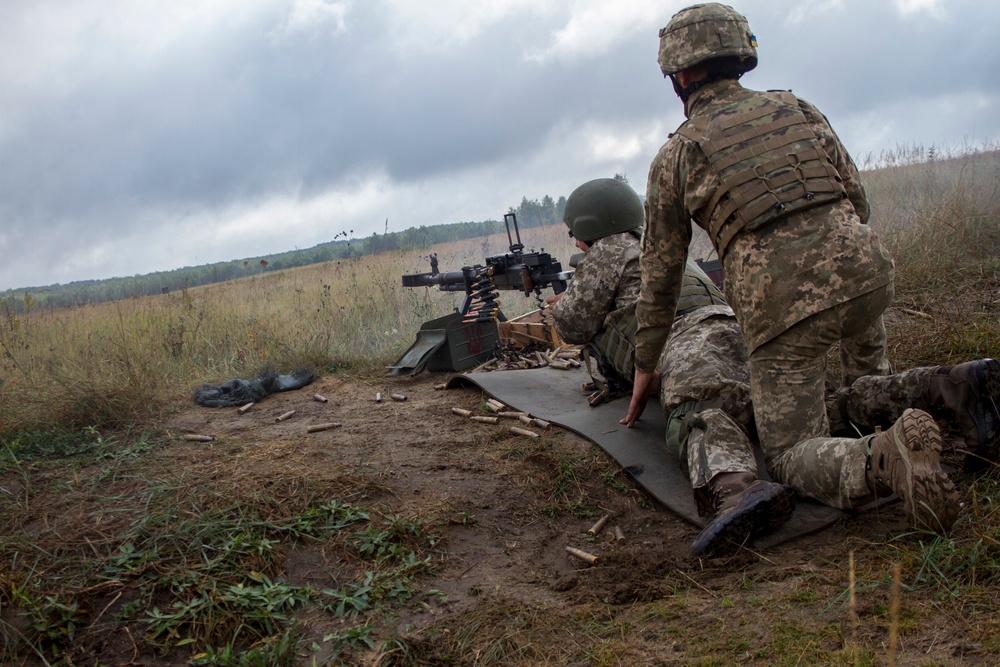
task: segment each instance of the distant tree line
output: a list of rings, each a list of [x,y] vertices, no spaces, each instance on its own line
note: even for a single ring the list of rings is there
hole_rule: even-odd
[[[397,250],[428,247],[439,243],[495,234],[504,230],[503,221],[489,220],[480,222],[462,222],[409,228],[398,232],[374,233],[366,239],[347,238],[347,232],[338,232],[332,241],[311,247],[260,257],[256,257],[139,275],[98,280],[75,281],[67,284],[7,290],[0,294],[0,303],[7,312],[19,313],[35,309],[55,309],[165,293],[176,290],[235,279],[249,275]],[[519,206],[509,208],[516,214],[519,227],[528,228],[555,224],[562,221],[566,198],[561,195],[557,201],[546,195],[540,201],[523,198]]]

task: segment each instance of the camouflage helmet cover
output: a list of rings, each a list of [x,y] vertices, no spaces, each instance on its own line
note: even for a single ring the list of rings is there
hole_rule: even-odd
[[[564,212],[564,222],[568,226],[573,237],[586,243],[617,233],[625,232],[641,227],[644,223],[644,211],[642,203],[636,192],[624,181],[612,178],[602,178],[589,181],[576,188],[567,200]]]
[[[659,33],[660,39],[658,62],[665,77],[712,59],[727,57],[736,58],[745,72],[757,66],[757,43],[746,18],[730,6],[718,3],[696,4],[677,12]]]

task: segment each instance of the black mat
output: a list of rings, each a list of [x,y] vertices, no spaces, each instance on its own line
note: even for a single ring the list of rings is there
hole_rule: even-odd
[[[700,528],[706,522],[698,516],[689,481],[673,456],[668,454],[664,443],[665,417],[657,402],[651,401],[635,428],[629,429],[617,423],[628,411],[627,399],[623,398],[591,408],[580,386],[590,379],[583,369],[561,370],[545,367],[536,369],[470,373],[454,377],[447,385],[449,389],[466,386],[474,386],[514,409],[526,412],[576,433],[598,445],[617,461],[641,486],[677,515]],[[792,519],[775,532],[756,540],[756,546],[767,548],[796,537],[819,531],[848,515],[839,510],[807,500],[800,499]]]

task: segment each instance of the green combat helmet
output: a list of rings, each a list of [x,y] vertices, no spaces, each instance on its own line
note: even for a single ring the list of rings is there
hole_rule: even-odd
[[[746,18],[730,6],[717,3],[696,4],[679,11],[659,33],[660,40],[658,62],[665,77],[710,60],[729,58],[735,60],[742,72],[750,71],[757,66],[757,43]]]
[[[564,213],[564,221],[573,237],[586,243],[614,234],[634,230],[642,226],[644,222],[644,211],[642,203],[636,192],[624,181],[611,178],[602,178],[589,181],[576,188],[568,198]]]

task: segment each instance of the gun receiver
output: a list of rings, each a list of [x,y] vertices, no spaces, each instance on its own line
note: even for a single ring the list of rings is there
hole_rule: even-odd
[[[498,296],[497,290],[519,290],[527,296],[533,292],[540,297],[541,290],[551,286],[556,294],[564,292],[574,271],[563,271],[560,262],[545,252],[524,253],[515,213],[506,213],[504,218],[509,244],[509,253],[485,258],[485,265],[464,266],[461,271],[438,272],[436,255],[431,256],[431,272],[402,275],[403,287],[437,286],[441,291],[462,291],[467,295],[460,311],[466,321],[485,321],[491,319],[505,319],[496,300]]]

